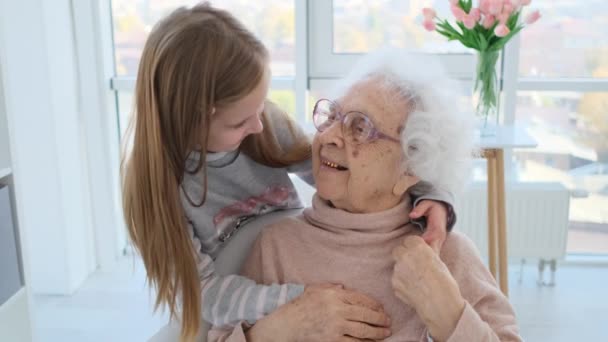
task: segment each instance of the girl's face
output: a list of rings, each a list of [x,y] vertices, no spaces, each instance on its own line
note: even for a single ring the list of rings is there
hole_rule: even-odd
[[[212,115],[207,148],[208,152],[227,152],[235,150],[239,147],[241,143],[248,135],[260,133],[264,128],[260,120],[260,116],[264,109],[264,102],[267,97],[270,79],[270,72],[267,71],[261,81],[249,94],[237,101],[227,106],[215,109],[215,111]]]

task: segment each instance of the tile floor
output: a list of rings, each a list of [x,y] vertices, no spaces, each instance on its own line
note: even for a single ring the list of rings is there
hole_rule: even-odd
[[[145,341],[163,326],[168,320],[168,315],[162,313],[152,314],[154,302],[146,284],[145,277],[145,271],[140,260],[132,257],[124,257],[113,272],[98,272],[92,275],[76,293],[70,297],[56,296],[34,296],[34,330],[35,342],[64,342],[79,341],[96,342]]]
[[[37,342],[67,342],[76,341],[98,342],[145,341],[163,326],[168,319],[165,313],[152,314],[153,302],[146,287],[143,267],[137,259],[126,257],[118,265],[115,271],[108,273],[99,272],[90,277],[79,291],[71,297],[35,296],[35,334]],[[510,285],[511,299],[516,309],[522,333],[527,342],[608,341],[608,295],[606,290],[608,282],[608,266],[558,266],[556,287],[540,287],[536,284],[537,274],[535,265],[525,265],[521,284],[518,280],[520,268],[514,263],[510,268]]]

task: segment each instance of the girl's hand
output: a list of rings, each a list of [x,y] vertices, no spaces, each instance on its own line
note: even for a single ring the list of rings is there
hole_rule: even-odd
[[[381,304],[364,294],[354,291],[345,289],[339,285],[308,285],[303,294],[291,302],[279,307],[276,311],[257,322],[252,328],[247,331],[247,341],[343,341],[380,340],[390,337],[390,319],[384,312]]]
[[[461,295],[458,285],[446,266],[439,257],[438,253],[428,246],[423,239],[417,236],[407,236],[402,244],[394,249],[393,256],[396,262],[392,279],[392,283],[396,296],[406,304],[414,308],[426,325],[431,335],[439,341],[445,341],[453,332],[465,307],[465,302]]]
[[[440,251],[447,237],[447,219],[448,211],[446,207],[442,202],[429,200],[423,200],[414,208],[410,214],[410,218],[415,219],[422,217],[425,217],[427,222],[427,226],[421,238],[437,253]]]

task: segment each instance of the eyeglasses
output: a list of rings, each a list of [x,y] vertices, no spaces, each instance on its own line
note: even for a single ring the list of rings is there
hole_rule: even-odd
[[[362,144],[371,142],[377,139],[384,139],[398,143],[401,141],[377,130],[372,122],[367,115],[357,111],[352,111],[342,114],[339,110],[339,105],[329,99],[321,99],[316,102],[313,111],[313,121],[316,128],[319,132],[323,132],[337,122],[342,123],[342,132],[344,137],[357,144]]]

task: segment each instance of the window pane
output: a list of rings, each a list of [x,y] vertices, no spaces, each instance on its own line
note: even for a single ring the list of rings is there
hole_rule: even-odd
[[[259,37],[270,51],[272,61],[271,66],[274,76],[289,76],[295,73],[294,60],[295,22],[293,1],[277,0],[256,1],[234,0],[223,0],[221,1],[210,1],[214,6],[228,10],[244,23],[246,27]],[[200,2],[199,0],[112,0],[112,5],[116,70],[117,75],[136,75],[140,55],[147,36],[154,24],[161,18],[180,6],[191,6]]]
[[[571,191],[568,252],[575,253],[608,254],[608,93],[548,92],[519,92],[516,112],[518,122],[527,124],[530,133],[540,144],[535,150],[522,150],[515,153],[519,179],[523,181],[539,181],[560,182]]]
[[[585,0],[585,5],[581,7],[581,2],[576,0],[537,0],[532,3],[533,7],[537,8],[541,11],[542,17],[539,21],[522,31],[521,42],[519,75],[523,76],[536,77],[583,77],[608,78],[608,2],[604,0]]]
[[[457,42],[447,42],[446,38],[435,32],[427,32],[422,26],[422,17],[421,12],[424,7],[432,7],[437,10],[439,17],[452,17],[447,0],[357,0],[333,0],[333,24],[334,44],[333,48],[335,53],[364,53],[386,45],[403,48],[418,49],[428,52],[449,53],[470,51]]]
[[[292,90],[271,90],[268,95],[268,98],[276,104],[277,104],[279,108],[286,112],[292,119],[297,120],[295,98],[295,92]]]

